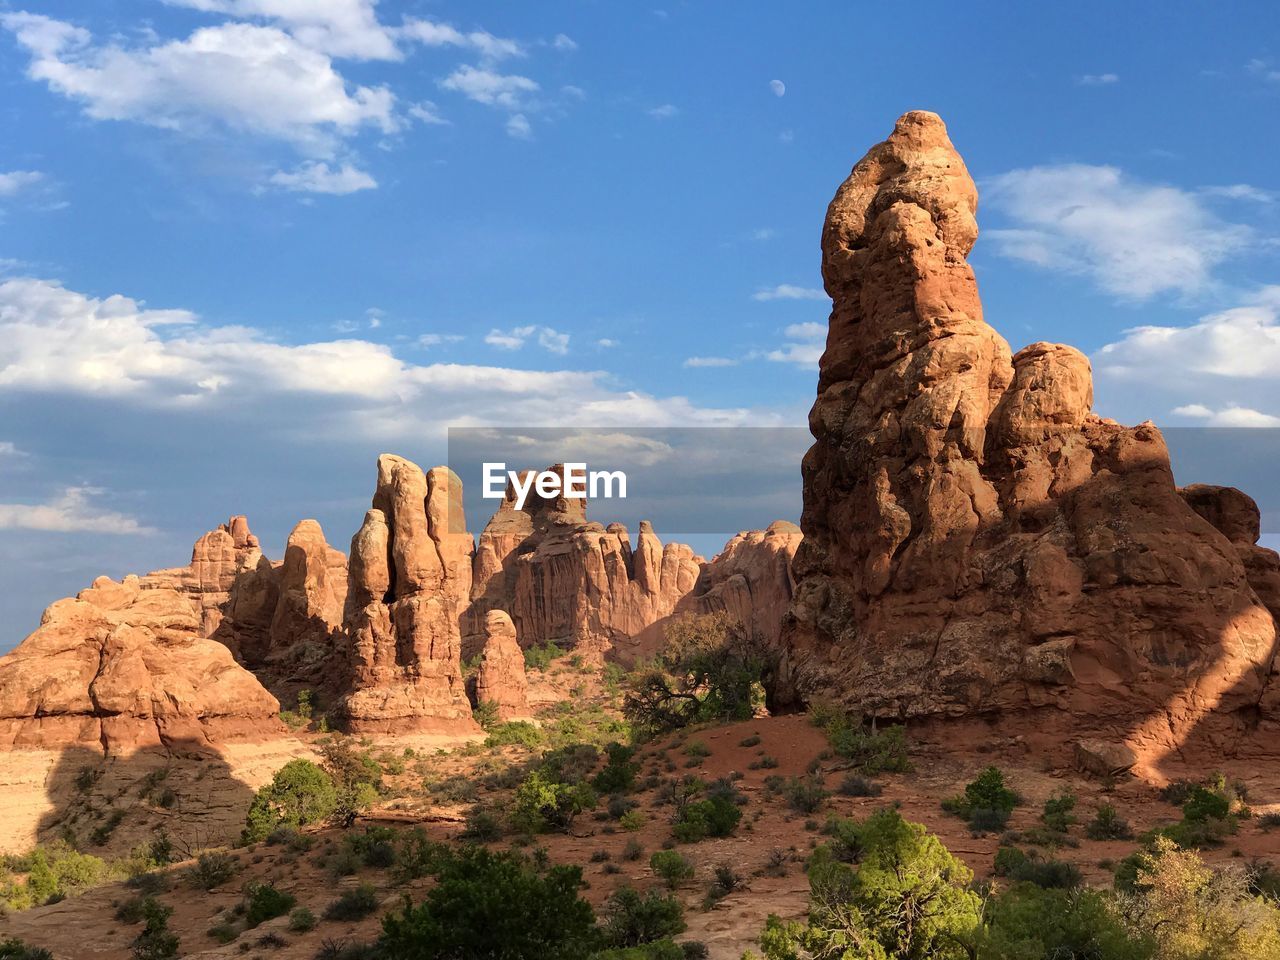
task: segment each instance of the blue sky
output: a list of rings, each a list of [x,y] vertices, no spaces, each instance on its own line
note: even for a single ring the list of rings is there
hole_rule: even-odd
[[[0,3],[0,407],[0,649],[26,635],[44,605],[93,579],[183,562],[196,534],[243,511],[275,556],[296,519],[314,515],[344,548],[371,493],[374,456],[384,449],[436,463],[448,424],[800,425],[811,402],[826,302],[820,292],[818,237],[825,205],[852,164],[909,108],[941,112],[982,191],[975,264],[989,320],[1017,347],[1038,339],[1069,341],[1093,356],[1102,414],[1175,426],[1280,426],[1280,176],[1280,32],[1272,3],[1044,4],[657,3],[451,3],[338,0],[9,0]]]

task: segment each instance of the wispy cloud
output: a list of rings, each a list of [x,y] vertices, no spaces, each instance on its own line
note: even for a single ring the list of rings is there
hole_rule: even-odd
[[[45,179],[43,173],[36,171],[20,171],[0,172],[0,198],[12,197],[22,192],[41,184]]]
[[[1197,193],[1165,185],[1145,183],[1128,176],[1116,167],[1064,164],[1015,170],[990,179],[983,190],[986,201],[1010,220],[1012,227],[985,231],[1001,255],[1059,272],[1089,276],[1106,291],[1126,300],[1142,301],[1161,293],[1200,294],[1212,284],[1214,267],[1247,244],[1253,233],[1247,226],[1225,222],[1213,213]]]
[[[807,366],[816,365],[824,352],[826,335],[829,329],[826,324],[814,322],[806,322],[787,326],[783,331],[786,341],[780,348],[768,352],[765,356],[771,361],[797,364]]]
[[[348,163],[333,167],[326,163],[317,161],[302,165],[291,171],[279,171],[272,175],[270,182],[289,191],[335,195],[345,195],[377,187],[377,182],[372,176]]]
[[[521,349],[531,341],[550,352],[562,355],[568,353],[569,334],[559,332],[549,327],[534,325],[515,327],[506,331],[494,329],[484,338],[486,344],[511,351]]]
[[[752,299],[758,301],[791,300],[828,300],[827,295],[824,290],[816,288],[809,288],[791,284],[780,284],[773,287],[759,289],[752,295]]]
[[[687,358],[682,365],[687,368],[709,368],[730,367],[735,366],[740,362],[736,359],[719,356],[695,356]]]
[[[666,103],[649,109],[646,111],[650,117],[657,119],[667,119],[672,118],[679,114],[679,108],[672,104]]]
[[[66,488],[49,502],[32,504],[0,503],[0,530],[25,530],[51,532],[87,532],[126,535],[141,535],[154,533],[155,529],[143,525],[134,517],[98,507],[91,501],[105,492],[101,489],[90,486],[75,486]]]
[[[1106,72],[1108,73],[1090,74],[1086,74],[1082,75],[1077,78],[1077,84],[1083,86],[1106,86],[1113,85],[1119,82],[1120,78],[1116,73]]]

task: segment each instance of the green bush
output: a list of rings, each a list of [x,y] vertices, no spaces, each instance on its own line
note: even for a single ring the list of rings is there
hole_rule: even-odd
[[[943,801],[942,805],[943,809],[965,819],[971,819],[975,810],[985,810],[1003,812],[1007,816],[1017,805],[1019,801],[1018,794],[1006,787],[1003,773],[997,768],[992,766],[983,771],[977,778],[966,786],[963,794]]]
[[[196,862],[187,875],[191,885],[199,889],[211,890],[231,879],[240,867],[235,857],[224,851],[207,851],[199,855]]]
[[[343,845],[352,852],[362,866],[375,869],[386,869],[394,866],[397,858],[396,842],[396,831],[389,827],[369,826],[359,833],[349,834],[343,837]]]
[[[361,813],[368,809],[383,792],[383,769],[368,750],[356,750],[346,739],[332,738],[321,745],[323,771],[333,783],[334,801],[331,811],[324,816],[340,827],[350,827]]]
[[[673,889],[683,882],[692,878],[695,872],[693,863],[677,851],[671,850],[663,850],[654,853],[650,859],[650,866],[654,873],[664,881],[668,887]]]
[[[904,821],[895,809],[886,809],[855,825],[860,853],[856,868],[836,858],[826,846],[819,847],[809,861],[810,907],[807,922],[784,921],[771,916],[759,941],[768,960],[795,960],[797,956],[925,960],[970,960],[967,944],[973,942],[981,917],[981,898],[969,888],[973,874],[921,825]]]
[[[859,772],[870,775],[907,772],[911,769],[905,727],[896,724],[880,729],[871,729],[854,722],[842,713],[827,720],[823,726],[832,749],[836,754],[851,761]]]
[[[172,908],[162,905],[151,897],[144,903],[144,929],[132,943],[132,954],[135,960],[170,960],[178,956],[179,939],[168,928],[168,921],[173,912]]]
[[[884,791],[880,784],[859,774],[849,774],[844,777],[836,790],[841,796],[854,797],[878,797]]]
[[[73,896],[109,880],[115,871],[107,862],[95,856],[78,852],[66,842],[60,840],[38,846],[24,856],[8,858],[8,866],[15,872],[28,874],[24,883],[11,881],[0,886],[0,897],[9,908],[21,910]]]
[[[531,772],[515,793],[512,822],[517,829],[532,833],[538,833],[550,830],[568,832],[575,818],[582,812],[595,806],[598,800],[593,789],[585,783],[571,784],[552,780],[539,768]]]
[[[19,939],[13,938],[0,941],[0,960],[54,960],[53,954],[46,949],[29,946]]]
[[[1028,858],[1026,853],[1017,847],[1007,846],[1001,846],[997,850],[994,860],[993,867],[994,874],[999,877],[1007,877],[1014,870],[1026,863]]]
[[[1064,861],[1051,859],[1045,860],[1033,854],[1025,856],[1021,862],[1011,866],[1007,874],[1009,881],[1030,883],[1043,888],[1060,889],[1070,889],[1081,885],[1081,876],[1079,870],[1073,865]]]
[[[821,777],[810,777],[805,779],[791,778],[783,789],[783,794],[789,807],[795,812],[807,815],[815,812],[821,808],[830,795],[824,786]]]
[[[361,884],[346,891],[328,905],[323,912],[323,919],[337,921],[358,921],[378,910],[379,902],[375,888],[369,884]]]
[[[601,794],[615,794],[627,792],[633,789],[640,765],[632,759],[636,750],[632,747],[613,742],[605,746],[606,764],[592,781],[593,788]]]
[[[634,947],[675,936],[686,929],[681,903],[672,896],[653,890],[643,895],[629,887],[621,887],[606,900],[603,909],[602,935],[607,946],[614,948]]]
[[[313,912],[305,906],[297,906],[290,912],[289,917],[288,929],[293,932],[306,932],[314,929],[317,924],[317,920]]]
[[[303,759],[295,759],[286,764],[273,778],[272,782],[258,790],[251,805],[242,834],[242,843],[253,843],[263,840],[280,827],[298,828],[305,825],[320,822],[330,817],[337,807],[338,795],[331,777],[314,763]]]
[[[681,842],[692,843],[710,837],[726,837],[734,832],[742,816],[741,810],[732,800],[720,795],[683,806],[672,828],[673,836]]]
[[[1093,818],[1086,824],[1085,831],[1087,838],[1094,840],[1119,840],[1130,839],[1133,834],[1128,822],[1121,817],[1114,806],[1108,803],[1100,805]]]
[[[246,926],[251,929],[268,920],[287,914],[296,904],[296,897],[278,889],[270,883],[251,883],[245,888],[244,911]]]
[[[1045,802],[1041,816],[1041,820],[1047,829],[1059,833],[1067,833],[1077,820],[1073,813],[1076,803],[1076,797],[1067,791],[1052,797]]]
[[[485,742],[485,747],[492,748],[507,746],[519,746],[534,750],[543,744],[544,736],[540,729],[534,724],[524,721],[510,721],[492,725],[486,728],[488,732]]]
[[[502,820],[489,807],[477,805],[470,810],[467,814],[464,828],[460,835],[462,839],[481,843],[495,841],[501,838],[503,834]]]
[[[550,667],[553,661],[565,655],[566,651],[560,648],[548,640],[543,646],[531,646],[524,651],[526,669],[545,671]]]
[[[467,847],[442,859],[435,884],[421,903],[385,917],[379,948],[383,960],[451,960],[462,957],[489,957],[507,960],[585,960],[600,944],[592,907],[578,895],[583,883],[580,868],[564,866],[536,869],[524,858],[510,852],[496,853],[481,847]]]
[[[1035,960],[1057,958],[1078,958],[1082,960],[1148,960],[1154,956],[1153,945],[1147,938],[1131,933],[1103,894],[1089,889],[1047,889],[1025,883],[1016,885],[988,902],[985,926],[979,939],[980,947],[977,955],[985,960]]]

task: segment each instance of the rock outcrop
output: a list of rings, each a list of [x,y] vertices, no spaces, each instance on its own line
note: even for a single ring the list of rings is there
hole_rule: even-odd
[[[472,535],[450,530],[450,516],[458,529],[463,527],[460,482],[447,468],[438,467],[428,472],[402,458],[384,454],[378,461],[378,479],[372,507],[352,541],[344,619],[345,647],[345,694],[339,709],[352,731],[387,732],[468,732],[475,729],[460,666],[460,618],[470,595]]]
[[[1081,737],[1126,744],[1149,763],[1178,748],[1242,749],[1268,685],[1277,631],[1236,546],[1178,495],[1163,437],[1150,422],[1130,429],[1093,414],[1090,363],[1071,347],[1038,342],[1011,357],[1008,345],[985,321],[968,255],[977,237],[975,186],[937,115],[913,111],[855,166],[829,206],[822,236],[823,278],[834,305],[809,425],[816,441],[803,462],[803,539],[795,558],[796,593],[784,629],[785,657],[776,694],[785,700],[832,696],[863,715],[894,719],[1035,711],[1041,729],[1055,728],[1063,741]],[[1239,520],[1219,521],[1236,532]]]
[[[627,530],[619,524],[604,525],[586,520],[586,499],[542,499],[532,492],[523,510],[515,509],[510,492],[479,539],[467,632],[467,652],[478,650],[484,617],[494,608],[509,612],[523,647],[554,643],[597,663],[607,654],[622,660],[633,660],[661,619],[669,616],[696,585],[703,563],[686,544],[662,544],[647,521],[641,522],[634,550]]]
[[[694,596],[694,607],[699,612],[724,612],[748,627],[767,648],[775,651],[780,648],[783,622],[794,592],[794,581],[791,571],[792,561],[802,539],[801,528],[787,521],[775,521],[765,531],[756,530],[741,532],[729,540],[723,551],[705,566]]]
[[[0,661],[0,747],[82,747],[112,755],[180,743],[186,747],[238,740],[266,739],[282,733],[278,702],[251,673],[236,663],[227,647],[203,636],[205,613],[197,594],[174,585],[171,570],[152,577],[126,577],[122,583],[103,577],[76,597],[57,601],[45,611],[40,627]]]
[[[476,677],[476,703],[481,706],[492,705],[498,719],[504,721],[528,718],[532,715],[528,700],[528,686],[523,652],[517,640],[515,627],[508,615],[502,610],[490,610],[486,616],[485,640]]]

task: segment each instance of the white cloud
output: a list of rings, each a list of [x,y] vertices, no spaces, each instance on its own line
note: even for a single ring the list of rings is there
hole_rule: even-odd
[[[657,119],[666,119],[674,117],[679,113],[679,109],[673,104],[667,103],[651,108],[647,111],[648,115]]]
[[[538,83],[527,77],[511,74],[503,74],[484,68],[464,64],[438,83],[442,88],[459,93],[476,102],[515,111],[523,109],[525,95],[536,93],[540,88]]]
[[[1275,69],[1270,62],[1260,59],[1252,59],[1246,63],[1245,68],[1247,72],[1256,77],[1271,82],[1280,82],[1280,70]]]
[[[562,33],[558,33],[553,39],[552,44],[555,49],[562,51],[573,51],[578,49],[578,45],[572,38]]]
[[[545,326],[528,325],[518,327],[505,331],[494,329],[484,338],[485,343],[502,349],[515,350],[523,348],[532,337],[539,345],[550,352],[562,355],[568,353],[569,334],[561,333]]]
[[[739,361],[735,359],[715,356],[695,356],[687,358],[682,365],[687,368],[706,368],[727,367],[736,366]]]
[[[12,171],[10,172],[0,172],[0,198],[12,197],[29,188],[40,184],[44,179],[43,173],[35,171]]]
[[[619,341],[609,338],[601,338],[596,341],[596,345],[601,348],[612,348],[619,345]]]
[[[532,138],[532,129],[530,123],[524,114],[517,113],[510,116],[506,121],[505,128],[508,135],[516,139],[523,139],[527,140]]]
[[[1206,195],[1235,200],[1264,204],[1269,204],[1276,201],[1277,195],[1273,192],[1247,184],[1230,184],[1232,185],[1211,186],[1202,188],[1200,192]]]
[[[1191,404],[1177,407],[1171,411],[1174,415],[1203,421],[1206,426],[1219,427],[1234,427],[1265,428],[1280,427],[1280,416],[1269,415],[1250,408],[1237,406],[1228,406],[1215,411],[1201,404]]]
[[[1099,86],[1112,85],[1118,83],[1120,78],[1117,74],[1108,72],[1099,74],[1087,74],[1080,76],[1077,80],[1078,84],[1084,86]]]
[[[1280,414],[1280,286],[1264,288],[1243,305],[1211,314],[1182,327],[1149,325],[1126,330],[1122,338],[1099,349],[1093,358],[1101,398],[1131,419],[1169,410],[1176,416],[1201,420],[1216,426],[1273,425],[1270,420]]]
[[[474,50],[486,60],[494,61],[526,55],[523,46],[515,40],[497,37],[483,30],[461,31],[449,25],[420,18],[408,18],[399,32],[401,36],[432,47],[446,46]]]
[[[34,504],[0,503],[0,530],[28,530],[50,532],[86,532],[127,535],[154,534],[154,529],[140,524],[136,518],[120,513],[98,508],[90,500],[105,491],[91,486],[72,486],[64,489],[59,496],[46,503]]]
[[[1164,291],[1193,296],[1210,287],[1215,266],[1249,241],[1252,232],[1247,227],[1224,222],[1214,215],[1196,194],[1169,186],[1147,184],[1128,177],[1115,167],[1067,164],[1014,170],[991,179],[985,186],[984,198],[1013,222],[1012,228],[985,231],[1001,255],[1060,272],[1090,276],[1106,291],[1124,299],[1142,301]]]
[[[289,191],[335,195],[345,195],[377,187],[377,181],[369,174],[345,163],[338,167],[330,167],[327,163],[315,161],[303,164],[291,172],[278,171],[270,178],[272,183]]]
[[[25,456],[12,441],[0,441],[0,458],[17,458]]]
[[[780,80],[775,79],[770,81],[769,85],[770,89],[775,96],[780,98],[786,95],[786,85]]]
[[[791,363],[807,366],[816,365],[825,349],[825,341],[828,329],[826,324],[814,322],[805,322],[787,326],[784,330],[784,335],[787,341],[779,348],[768,352],[765,356],[771,361]]]
[[[780,284],[774,287],[761,289],[752,295],[752,299],[759,301],[788,300],[827,300],[828,297],[824,290],[815,288],[807,288],[790,284]]]
[[[55,92],[81,103],[87,115],[95,119],[130,121],[196,134],[220,129],[252,134],[285,142],[318,156],[330,156],[342,141],[369,126],[388,134],[398,128],[393,95],[387,88],[347,84],[326,54],[307,46],[278,28],[236,22],[196,30],[186,40],[156,41],[139,46],[96,45],[87,30],[39,15],[16,13],[0,16],[0,22],[31,55],[28,77],[44,82]]]
[[[736,408],[702,408],[680,396],[657,397],[643,392],[612,389],[610,375],[602,371],[535,370],[457,363],[415,364],[399,359],[387,345],[356,339],[296,344],[274,343],[253,327],[210,327],[189,311],[150,309],[128,296],[93,298],[46,280],[19,277],[0,284],[0,394],[36,393],[59,396],[91,396],[104,417],[120,417],[119,406],[190,412],[213,418],[222,411],[254,409],[254,424],[292,395],[308,402],[291,404],[279,423],[262,422],[262,430],[330,443],[336,429],[387,443],[438,435],[446,425],[476,425],[509,422],[514,409],[528,425],[719,425],[779,423],[779,415]],[[547,327],[529,326],[498,334],[522,343],[533,341],[554,354],[565,352],[569,336]]]
[[[459,342],[465,339],[462,335],[448,334],[427,333],[421,335],[416,339],[416,343],[423,348],[429,348],[437,346]]]
[[[441,115],[437,106],[434,102],[425,99],[410,106],[408,112],[411,117],[429,125],[449,125],[450,121],[446,119]]]
[[[776,231],[771,228],[758,228],[752,232],[752,239],[758,241],[765,241],[771,239],[776,236]]]
[[[325,0],[321,3],[302,0],[164,0],[169,4],[244,19],[261,19],[287,31],[301,43],[315,50],[337,57],[358,59],[395,60],[401,56],[391,31],[378,21],[375,9],[377,0]]]

